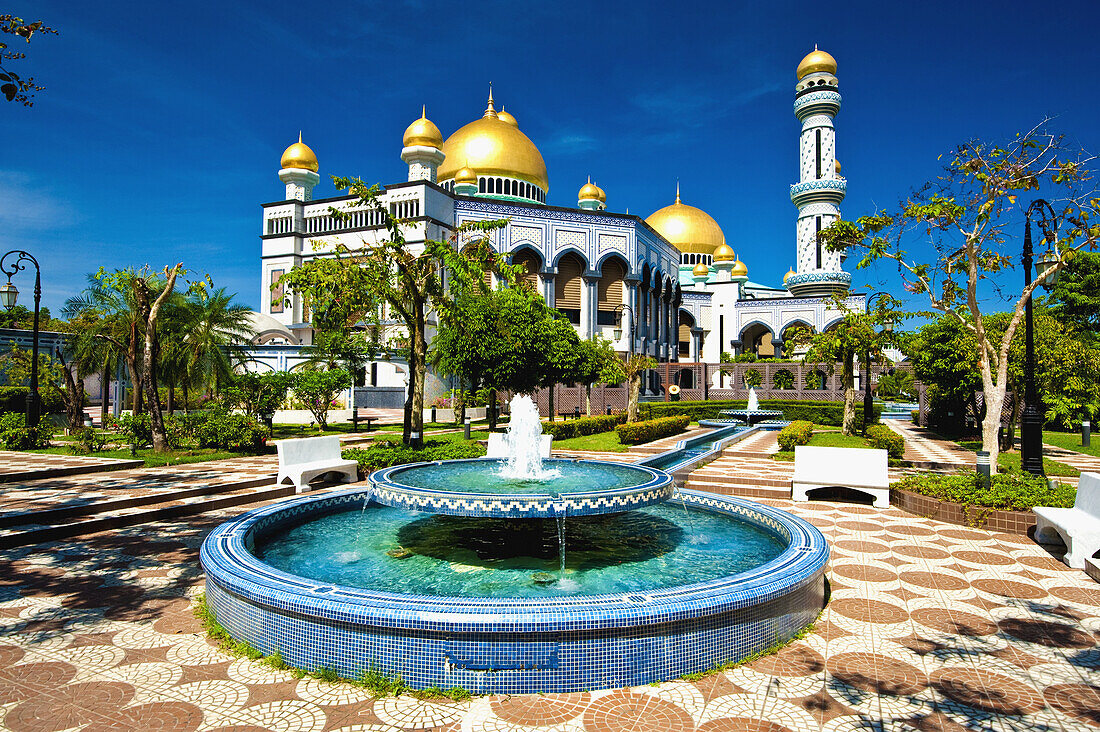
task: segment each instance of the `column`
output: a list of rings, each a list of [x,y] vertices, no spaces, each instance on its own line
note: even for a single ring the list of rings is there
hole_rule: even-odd
[[[648,330],[649,326],[648,315],[649,288],[648,284],[643,282],[638,287],[638,307],[636,311],[637,317],[636,331],[635,335],[637,340],[636,344],[635,353],[645,354],[648,343]]]
[[[634,281],[624,280],[624,304],[630,309],[624,308],[622,312],[623,341],[627,344],[626,351],[631,352],[637,352],[638,345],[635,340],[635,315],[638,311],[638,283]]]
[[[691,330],[691,342],[690,357],[692,361],[697,363],[702,360],[702,336],[703,332],[700,327],[696,327]]]
[[[670,361],[679,362],[679,306],[680,302],[678,299],[671,302],[670,313],[670,324],[671,348]]]
[[[783,351],[784,343],[782,339],[777,339],[773,337],[771,342],[774,349],[774,358],[783,358]]]
[[[543,298],[547,305],[553,308],[555,305],[555,283],[557,271],[556,268],[546,268],[539,272],[539,275]]]
[[[580,331],[580,337],[584,339],[592,337],[597,331],[598,285],[601,277],[597,274],[590,274],[586,273],[582,277],[583,286]]]

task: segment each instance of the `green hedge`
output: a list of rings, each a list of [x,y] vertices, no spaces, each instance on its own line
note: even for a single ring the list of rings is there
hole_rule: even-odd
[[[684,432],[690,422],[690,418],[685,415],[658,418],[640,422],[626,423],[615,428],[622,444],[640,444]]]
[[[887,450],[890,458],[900,459],[903,457],[905,445],[903,437],[895,432],[885,425],[878,424],[870,426],[867,430],[867,439],[871,448]]]
[[[422,449],[417,450],[398,442],[382,440],[377,440],[367,448],[352,448],[344,450],[342,454],[345,459],[354,460],[359,464],[359,469],[365,474],[384,467],[427,461],[465,459],[483,457],[487,449],[475,442],[426,441]]]
[[[813,423],[808,421],[798,420],[791,423],[779,431],[777,435],[777,440],[781,450],[790,451],[796,446],[808,444],[813,436]]]
[[[892,484],[891,488],[899,488],[953,503],[1005,510],[1029,510],[1036,506],[1073,507],[1077,491],[1073,486],[1055,481],[1053,489],[1044,478],[1019,471],[1006,471],[993,476],[990,489],[985,488],[979,475],[975,472],[956,474],[923,473],[907,476]]]
[[[25,414],[12,412],[0,414],[0,449],[9,450],[25,450],[47,448],[52,434],[52,428],[49,420],[43,418],[35,428],[27,428]]]
[[[557,440],[563,440],[583,436],[611,431],[618,425],[624,423],[626,418],[625,413],[615,415],[604,415],[580,418],[574,420],[549,423],[543,423],[543,433],[551,435]]]
[[[686,414],[693,420],[718,418],[721,410],[746,409],[748,403],[744,400],[710,400],[706,401],[652,402],[639,403],[639,415],[646,419]],[[761,409],[782,411],[784,419],[790,421],[803,420],[824,425],[841,426],[843,419],[843,403],[782,400],[762,400],[758,403]],[[856,426],[862,429],[862,402],[856,405]],[[882,405],[874,405],[873,410],[873,423],[877,423],[881,418]]]
[[[22,386],[0,386],[0,413],[13,412],[25,414],[28,387]],[[57,387],[47,385],[41,387],[39,393],[41,404],[41,414],[62,414],[66,412],[63,393]]]

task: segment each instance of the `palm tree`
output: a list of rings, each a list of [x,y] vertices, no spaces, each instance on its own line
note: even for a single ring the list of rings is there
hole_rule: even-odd
[[[173,343],[171,347],[180,349],[186,384],[217,388],[231,378],[235,366],[243,360],[244,346],[252,335],[250,309],[245,305],[232,302],[235,295],[227,293],[225,288],[210,289],[198,286],[191,291],[172,318],[172,323],[177,329],[172,334],[180,340],[178,344]]]

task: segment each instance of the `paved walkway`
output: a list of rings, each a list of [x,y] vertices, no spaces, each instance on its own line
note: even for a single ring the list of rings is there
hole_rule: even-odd
[[[1077,732],[1100,726],[1100,586],[1058,562],[1026,538],[957,527],[887,509],[842,504],[769,502],[809,519],[829,537],[833,553],[829,567],[832,599],[813,633],[773,656],[693,683],[678,681],[628,689],[547,695],[482,697],[461,703],[396,698],[372,699],[358,688],[303,679],[225,654],[203,638],[189,602],[203,586],[196,552],[205,533],[232,512],[113,531],[61,544],[0,552],[0,725],[15,732],[108,729],[394,732],[401,730],[464,732],[694,731],[749,730],[755,732],[889,730],[1035,730]]]
[[[908,421],[890,419],[882,422],[905,438],[905,451],[903,459],[918,463],[936,463],[945,467],[975,467],[977,454],[960,446],[955,442],[943,439],[937,434],[926,428],[917,426]]]
[[[143,465],[143,461],[125,459],[23,452],[19,451],[0,451],[0,483],[6,483],[82,473],[110,471]]]
[[[1100,457],[1095,457],[1090,455],[1044,443],[1043,448],[1044,456],[1070,466],[1082,472],[1100,472]]]

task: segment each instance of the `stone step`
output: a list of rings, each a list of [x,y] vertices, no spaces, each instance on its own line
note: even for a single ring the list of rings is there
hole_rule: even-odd
[[[56,524],[37,523],[14,526],[0,531],[0,549],[4,549],[57,540],[156,521],[166,520],[293,495],[295,491],[294,485],[277,485],[266,479],[264,485],[231,485],[227,491],[191,495],[181,498],[179,493],[159,496],[159,502],[78,517],[70,521],[62,520]]]
[[[711,470],[707,465],[692,472],[691,476],[692,480],[702,480],[710,483],[721,484],[742,484],[760,487],[790,487],[791,481],[790,477],[765,477],[749,474],[732,472],[727,470]]]
[[[693,477],[685,485],[686,489],[695,490],[725,495],[749,498],[791,498],[791,490],[789,484],[784,488],[764,486],[753,484],[728,482],[718,483],[707,480],[699,480]]]

